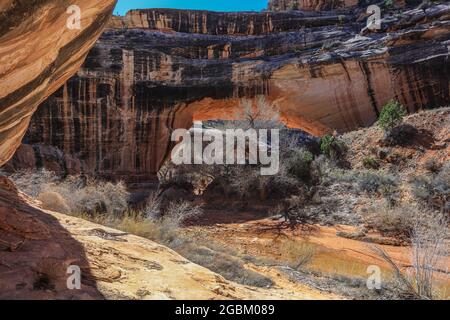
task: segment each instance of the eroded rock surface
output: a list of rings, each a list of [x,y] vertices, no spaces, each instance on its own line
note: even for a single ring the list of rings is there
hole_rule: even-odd
[[[112,0],[100,0],[95,2],[87,0],[77,0],[71,1],[70,5],[77,5],[81,10],[81,29],[69,29],[66,24],[71,15],[66,12],[69,5],[65,6],[59,1],[50,0],[40,1],[17,1],[1,1],[0,6],[0,166],[9,160],[19,146],[29,124],[32,115],[40,103],[56,90],[77,71],[83,62],[88,51],[94,44],[110,17],[116,1]]]
[[[298,10],[314,11],[327,10],[348,7],[355,6],[358,4],[358,0],[269,0],[269,10],[277,11]]]
[[[278,287],[267,289],[250,288],[233,283],[216,274],[185,259],[173,251],[152,241],[61,214],[40,210],[35,203],[16,190],[6,178],[0,177],[0,246],[0,299],[189,299],[335,299],[340,297],[303,286],[298,286],[293,289]],[[81,290],[73,290],[66,285],[73,283],[68,277],[74,274],[69,267],[79,267],[81,271]]]
[[[311,12],[217,13],[201,11],[161,10],[132,10],[126,17],[114,19],[91,51],[82,69],[49,99],[44,103],[35,116],[25,142],[34,146],[37,159],[44,159],[48,146],[58,149],[56,165],[62,173],[74,172],[65,168],[67,158],[76,159],[68,166],[107,177],[145,180],[153,177],[171,150],[170,134],[173,129],[191,126],[193,120],[232,119],[239,107],[239,98],[265,95],[280,111],[287,124],[318,136],[334,130],[342,132],[370,125],[376,120],[384,104],[391,99],[397,99],[411,111],[445,105],[449,102],[449,69],[450,7],[449,3],[393,11],[385,10],[381,30],[371,31],[366,29],[365,7],[357,7],[337,12]]]

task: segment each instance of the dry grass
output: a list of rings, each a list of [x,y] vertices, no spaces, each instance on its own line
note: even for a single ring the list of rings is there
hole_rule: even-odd
[[[382,249],[378,247],[374,247],[371,249],[387,262],[391,267],[394,272],[396,278],[405,292],[415,298],[420,299],[432,299],[438,296],[435,286],[436,275],[440,270],[444,270],[443,261],[447,254],[448,236],[449,238],[448,220],[439,213],[427,212],[423,212],[415,216],[411,236],[412,249],[411,266],[407,269],[401,267]]]
[[[43,192],[38,195],[37,200],[41,201],[42,205],[43,208],[51,211],[63,213],[67,214],[71,212],[71,210],[65,199],[58,193],[50,191],[46,191],[48,192]]]
[[[10,176],[11,179],[19,189],[34,198],[42,201],[45,209],[73,214],[83,212],[92,214],[99,213],[105,213],[118,215],[128,210],[128,205],[129,193],[124,183],[120,182],[115,183],[96,180],[92,178],[88,178],[80,176],[71,176],[62,180],[53,173],[45,170],[40,170],[31,172],[28,171],[18,172]]]
[[[311,263],[316,253],[316,249],[314,245],[303,242],[297,242],[291,240],[285,241],[281,243],[280,247],[280,251],[282,255],[284,261],[288,261],[289,266],[296,270],[298,270],[306,266]]]
[[[387,236],[394,236],[409,237],[413,227],[415,217],[419,214],[419,210],[417,207],[410,204],[404,204],[392,205],[387,201],[372,202],[372,205],[364,209],[361,213],[368,228],[378,231]]]

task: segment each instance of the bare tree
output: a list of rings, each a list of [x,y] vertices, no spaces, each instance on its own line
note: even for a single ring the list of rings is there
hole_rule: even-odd
[[[449,234],[448,221],[442,214],[426,212],[416,216],[411,234],[411,243],[412,249],[411,262],[411,266],[406,267],[400,267],[390,256],[386,251],[379,247],[372,247],[372,250],[390,265],[394,271],[396,279],[403,285],[404,289],[415,298],[424,299],[432,299],[435,297],[434,286],[434,280],[437,273],[442,271],[441,266],[443,258],[447,255],[448,238]]]
[[[416,219],[411,238],[412,246],[412,266],[413,270],[412,275],[418,294],[422,297],[433,298],[433,281],[434,275],[441,265],[443,257],[446,255],[446,242],[448,235],[448,221],[441,214],[435,214],[426,216],[426,222],[422,219]]]
[[[240,120],[244,121],[244,125],[248,128],[252,128],[256,129],[261,128],[269,129],[276,128],[283,128],[284,126],[281,120],[279,110],[272,104],[267,100],[265,96],[261,95],[257,96],[254,103],[249,99],[242,99],[240,105],[241,109],[236,115]]]

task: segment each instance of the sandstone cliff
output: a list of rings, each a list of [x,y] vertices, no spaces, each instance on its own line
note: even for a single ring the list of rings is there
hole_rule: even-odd
[[[304,10],[305,11],[316,11],[338,9],[353,7],[357,6],[358,4],[363,5],[377,4],[381,6],[382,2],[377,0],[269,0],[269,10],[274,11]],[[393,0],[392,4],[396,6],[402,6],[406,5],[419,4],[422,0]]]
[[[305,288],[288,291],[278,288],[268,290],[252,289],[232,283],[213,273],[186,260],[174,252],[153,242],[60,214],[41,210],[36,203],[24,195],[7,179],[0,175],[0,299],[232,299],[318,299],[335,297]],[[38,104],[74,73],[82,62],[87,51],[94,43],[108,19],[115,1],[74,1],[84,12],[81,31],[66,31],[64,27],[66,19],[65,10],[61,3],[53,0],[24,3],[20,1],[0,2],[0,113],[0,164],[4,163],[17,148],[31,116]],[[82,283],[81,290],[70,290],[67,285],[68,266],[77,266],[81,269]],[[23,159],[31,162],[34,158],[30,154]]]
[[[152,178],[170,151],[170,131],[179,127],[189,127],[194,119],[203,120],[232,118],[241,98],[264,95],[279,108],[287,124],[317,135],[334,130],[345,131],[373,124],[386,101],[396,98],[412,112],[424,108],[446,105],[450,99],[449,94],[448,42],[450,31],[450,5],[442,4],[398,13],[386,11],[381,30],[371,32],[365,29],[364,7],[336,12],[225,13],[171,10],[133,10],[125,17],[116,17],[91,51],[82,69],[39,108],[24,142],[34,146],[38,166],[50,162],[50,167],[64,174],[82,170],[104,176],[134,180]]]
[[[315,11],[335,9],[354,6],[358,4],[359,0],[269,0],[269,10],[276,11],[299,10]]]
[[[18,1],[1,1],[0,7],[0,165],[4,164],[14,153],[19,146],[29,124],[31,117],[38,106],[42,102],[57,89],[77,71],[83,62],[88,51],[94,44],[109,19],[115,4],[116,0],[102,0],[94,2],[87,0],[80,0],[72,1],[71,5],[77,5],[81,10],[81,29],[67,29],[67,21],[71,16],[66,12],[69,6],[63,6],[59,1],[47,0],[30,2]]]

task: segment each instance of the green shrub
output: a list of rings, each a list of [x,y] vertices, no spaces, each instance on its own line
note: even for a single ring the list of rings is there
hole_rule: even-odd
[[[362,161],[363,162],[363,166],[367,169],[378,169],[380,165],[379,164],[378,160],[372,157],[364,157]]]
[[[378,124],[384,131],[389,131],[401,124],[403,120],[407,113],[406,109],[398,102],[394,100],[389,101],[383,108],[379,117]]]
[[[310,179],[310,173],[311,165],[314,160],[314,157],[312,153],[304,149],[295,150],[291,156],[288,161],[288,173],[293,176],[300,180],[305,179]]]
[[[326,135],[321,139],[320,148],[322,153],[330,159],[338,163],[342,162],[344,158],[347,151],[347,147],[344,142],[335,137],[331,135]]]

